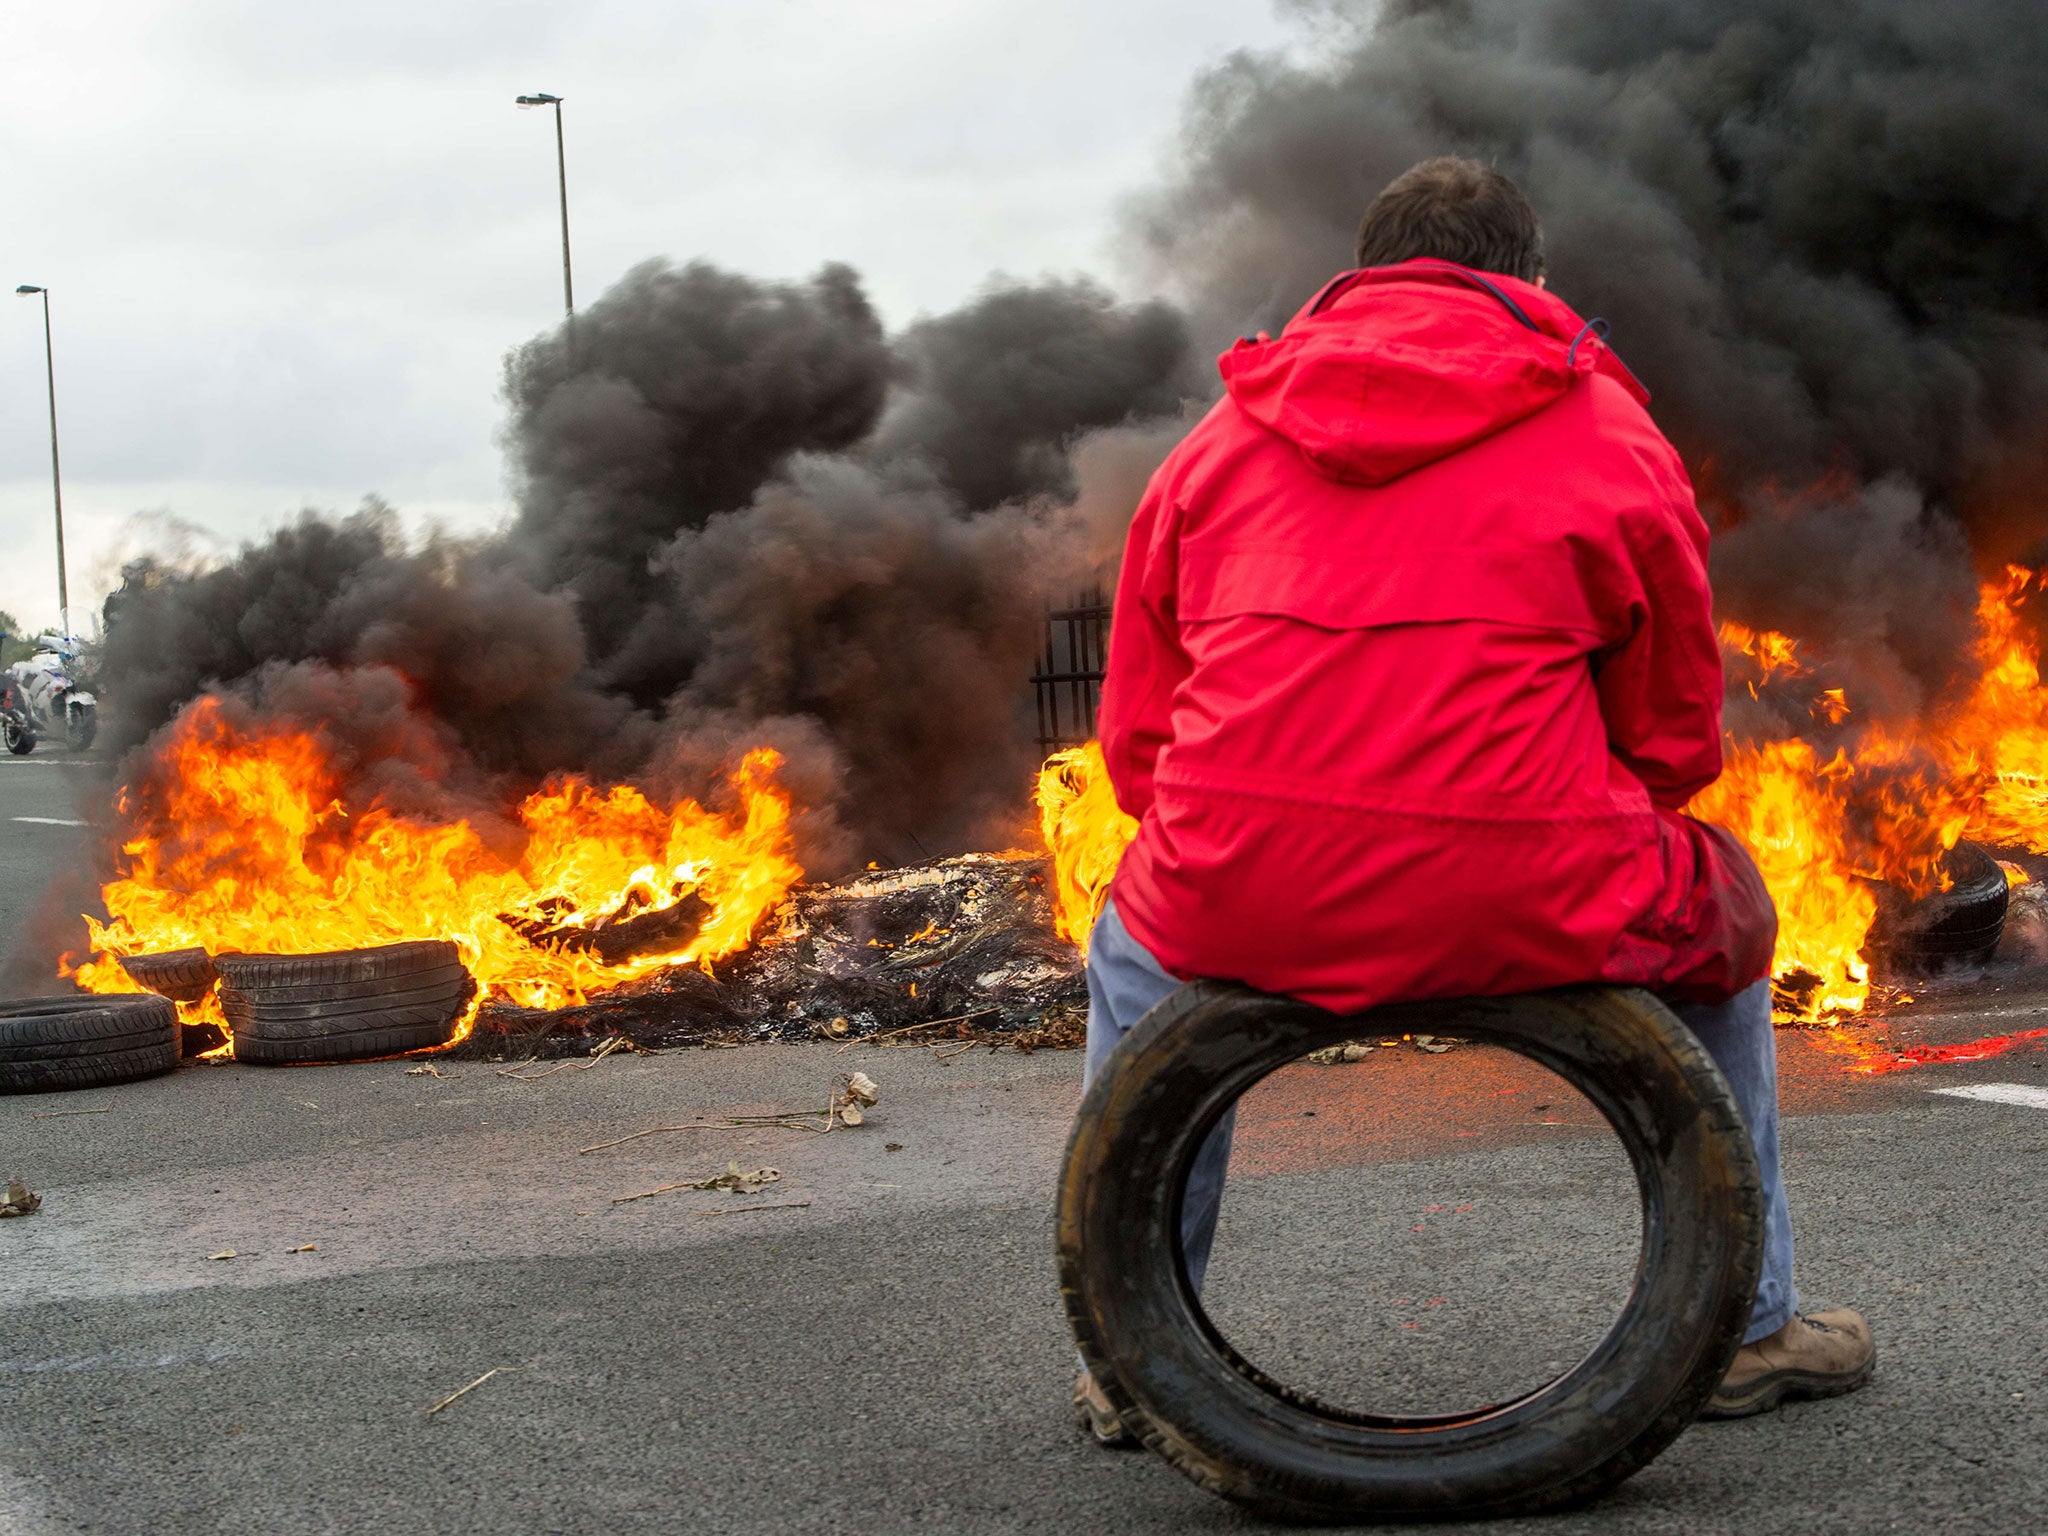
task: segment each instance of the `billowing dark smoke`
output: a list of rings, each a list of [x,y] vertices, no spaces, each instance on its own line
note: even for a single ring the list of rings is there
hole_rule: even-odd
[[[1031,660],[1044,643],[1046,602],[1096,573],[1114,554],[1146,478],[1184,428],[1173,418],[1154,426],[1101,433],[1073,455],[1078,491],[1073,501],[962,514],[955,499],[882,466],[842,456],[799,457],[747,507],[680,534],[654,558],[662,593],[650,612],[650,631],[669,636],[672,649],[643,658],[658,671],[685,679],[669,699],[670,718],[687,720],[704,711],[740,721],[792,716],[816,722],[846,761],[845,797],[865,829],[890,849],[974,846],[1014,840],[1020,796],[1034,766],[1021,712]]]
[[[390,509],[373,500],[346,519],[306,514],[212,570],[138,560],[107,607],[106,691],[121,701],[109,740],[132,747],[204,690],[317,731],[362,801],[487,828],[547,774],[569,771],[702,796],[750,745],[777,746],[803,817],[798,855],[814,872],[1014,839],[1031,760],[1025,680],[1042,639],[1044,606],[1110,563],[1144,479],[1178,435],[1187,341],[1177,314],[1159,305],[1124,308],[1087,284],[996,287],[960,314],[922,321],[899,350],[887,342],[852,273],[833,266],[806,284],[759,284],[703,265],[638,267],[565,330],[520,347],[507,361],[508,439],[520,483],[518,517],[500,537],[407,544]]]
[[[140,561],[108,603],[104,673],[120,704],[112,724],[122,746],[153,730],[202,689],[307,662],[334,668],[387,667],[409,679],[422,710],[454,731],[477,769],[528,780],[571,767],[630,764],[645,746],[630,705],[592,691],[584,682],[585,643],[570,599],[538,590],[512,570],[503,551],[490,545],[437,541],[409,549],[389,508],[374,501],[342,520],[306,513],[219,568],[197,574],[167,573]]]
[[[1721,544],[1716,576],[1724,610],[1857,650],[1878,702],[1910,708],[1951,679],[1974,593],[1970,549],[1983,566],[2023,553],[2046,533],[2039,494],[2048,404],[2048,33],[2025,0],[1691,0],[1404,0],[1396,5],[1302,4],[1329,44],[1312,64],[1241,56],[1198,86],[1180,175],[1142,208],[1140,234],[1158,275],[1187,299],[1206,341],[1277,324],[1348,258],[1359,210],[1390,177],[1425,155],[1455,150],[1494,160],[1526,186],[1546,222],[1552,285],[1582,312],[1612,320],[1616,346],[1657,396],[1653,409],[1697,473],[1713,516],[1740,531]]]
[[[1043,590],[998,539],[973,554],[948,527],[959,514],[1078,492],[1066,456],[1081,432],[1173,412],[1188,389],[1186,334],[1177,313],[1160,304],[1126,308],[1086,283],[999,286],[959,312],[923,321],[892,349],[848,268],[828,267],[807,285],[762,284],[699,264],[678,270],[657,262],[639,266],[566,331],[527,344],[507,360],[508,440],[523,479],[510,546],[530,581],[574,597],[599,685],[653,709],[694,684],[699,657],[726,649],[730,607],[704,591],[689,562],[694,533],[727,514],[718,539],[731,580],[760,591],[785,578],[830,601],[837,612],[795,627],[823,646],[855,645],[874,680],[868,702],[880,714],[898,715],[894,689],[914,692],[919,709],[958,715],[945,701],[959,670],[938,665],[928,620],[961,637],[964,665],[1001,635],[1002,673],[974,679],[992,690],[1022,681],[1012,600],[1042,608]],[[752,502],[800,454],[833,455],[870,465],[875,489],[858,507],[833,497],[818,547],[845,567],[828,583],[811,582],[774,510],[784,501]],[[895,615],[856,637],[847,605]],[[951,548],[914,554],[905,547],[910,523]],[[804,659],[808,672],[839,671],[850,658],[824,652]],[[901,386],[887,425],[875,432],[891,383]],[[786,668],[743,691],[778,692]]]
[[[763,284],[698,263],[679,269],[655,260],[636,267],[566,329],[521,346],[507,361],[508,440],[521,481],[513,542],[535,583],[571,591],[607,678],[645,703],[658,704],[666,679],[646,674],[636,661],[655,584],[649,557],[678,532],[739,506],[794,452],[848,448],[872,429],[898,364],[851,269],[830,265],[804,285]]]
[[[1182,399],[1208,391],[1202,372],[1193,368],[1185,321],[1164,301],[1126,307],[1091,282],[996,285],[971,305],[913,326],[900,344],[912,367],[913,388],[891,413],[874,446],[879,456],[910,455],[926,461],[964,505],[981,508],[1037,496],[1070,496],[1076,491],[1067,454],[1079,429],[1112,427],[1135,417],[1173,415]]]

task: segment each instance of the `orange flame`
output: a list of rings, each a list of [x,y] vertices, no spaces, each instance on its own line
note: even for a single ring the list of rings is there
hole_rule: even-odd
[[[2019,609],[2048,588],[2044,573],[2009,566],[2004,582],[1988,584],[1980,593],[1977,656],[1982,672],[1968,701],[1941,733],[1948,745],[1954,777],[1981,786],[1968,823],[1968,835],[1989,843],[2022,846],[2035,853],[2048,853],[2048,687],[2044,687],[2040,651],[2023,633]]]
[[[1806,674],[1810,669],[1798,658],[1798,641],[1779,632],[1755,630],[1733,621],[1725,621],[1719,627],[1719,635],[1724,646],[1746,656],[1755,663],[1761,675],[1747,684],[1751,695],[1756,698],[1760,686],[1767,684],[1776,676],[1796,677]]]
[[[433,825],[374,803],[360,811],[344,803],[341,774],[318,738],[292,726],[236,724],[208,697],[184,712],[144,783],[124,786],[116,810],[128,829],[118,876],[102,890],[110,921],[87,920],[91,957],[65,972],[94,992],[137,992],[119,957],[197,946],[211,951],[310,953],[433,938],[452,939],[480,986],[480,997],[553,1008],[667,966],[708,963],[739,950],[803,872],[791,853],[789,798],[773,782],[780,758],[765,748],[748,753],[730,780],[737,810],[722,815],[685,798],[664,808],[630,785],[601,789],[574,777],[552,781],[517,805],[518,849],[495,846],[465,820]],[[664,909],[694,893],[708,908],[696,934],[667,952],[611,961],[563,940],[608,918]],[[191,1016],[219,1018],[209,1006]]]
[[[1943,888],[1942,857],[1963,837],[2048,854],[2048,697],[2038,648],[2026,635],[2019,609],[2045,591],[2043,574],[2015,566],[1979,595],[1978,680],[1960,703],[1897,733],[1866,725],[1828,756],[1798,737],[1729,746],[1724,775],[1691,803],[1691,813],[1734,830],[1755,857],[1780,910],[1780,933],[1773,973],[1781,983],[1780,1014],[1813,1021],[1858,1013],[1872,989],[1865,945],[1877,910],[1875,883],[1883,880],[1916,897]],[[1136,825],[1115,808],[1098,745],[1051,757],[1040,773],[1036,794],[1044,837],[1055,858],[1060,933],[1082,945]],[[1814,673],[1794,637],[1729,622],[1720,630],[1735,681],[1759,698],[1766,687],[1783,689]],[[1853,716],[1852,702],[1841,687],[1815,687],[1812,699],[1798,702],[1812,717],[1838,729]],[[2009,864],[2009,881],[2026,878]]]
[[[1093,742],[1052,755],[1041,768],[1033,795],[1039,811],[1041,833],[1054,861],[1055,927],[1060,936],[1076,944],[1085,956],[1093,925],[1108,898],[1110,885],[1125,849],[1136,835],[1139,824],[1117,806],[1100,743]]]
[[[2019,609],[2043,590],[2040,573],[2012,566],[2003,579],[1983,586],[1978,607],[1977,680],[1963,700],[1896,734],[1869,727],[1825,762],[1802,740],[1731,747],[1724,775],[1689,808],[1738,832],[1757,859],[1781,911],[1776,974],[1799,999],[1788,1011],[1807,1020],[1857,1012],[1870,991],[1863,944],[1875,910],[1867,882],[1883,879],[1917,896],[1942,887],[1941,858],[1961,837],[2048,854],[2048,687],[2043,686],[2039,649],[2025,634]],[[1795,642],[1782,635],[1726,623],[1721,636],[1730,651],[1754,664],[1750,691],[1808,674]],[[1814,716],[1839,727],[1852,711],[1842,688],[1819,689],[1808,707]]]
[[[1702,820],[1728,827],[1749,848],[1779,909],[1779,939],[1773,970],[1783,982],[1794,982],[1808,1017],[1861,1010],[1869,994],[1869,972],[1861,950],[1878,907],[1873,892],[1857,875],[1849,856],[1847,781],[1854,773],[1843,753],[1823,764],[1810,744],[1795,738],[1731,752],[1721,778],[1691,802],[1690,812]]]

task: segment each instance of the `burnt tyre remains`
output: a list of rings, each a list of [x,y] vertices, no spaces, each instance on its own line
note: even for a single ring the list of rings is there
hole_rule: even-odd
[[[180,1059],[180,1027],[173,1004],[160,996],[76,996],[0,1002],[0,1093],[35,1092],[105,1086],[162,1074],[176,1068]]]
[[[1943,869],[1950,882],[1948,888],[1913,902],[1889,885],[1879,889],[1879,909],[1871,931],[1871,942],[1897,970],[1923,974],[1938,971],[1949,965],[1977,965],[1991,960],[2002,936],[2009,905],[2009,886],[2003,870],[1989,851],[1975,843],[1960,842],[1944,857]]]
[[[1085,1361],[1124,1420],[1153,1450],[1205,1489],[1276,1518],[1317,1521],[1487,1517],[1555,1509],[1592,1499],[1646,1465],[1691,1423],[1728,1367],[1749,1317],[1761,1261],[1762,1200],[1753,1150],[1728,1084],[1698,1041],[1662,1003],[1644,991],[1598,988],[1392,1006],[1349,1018],[1233,985],[1196,981],[1168,997],[1135,1027],[1084,1096],[1063,1167],[1057,1229],[1060,1275],[1069,1317]],[[1452,1414],[1398,1416],[1340,1410],[1267,1376],[1224,1340],[1186,1281],[1178,1221],[1190,1165],[1215,1123],[1259,1080],[1311,1052],[1362,1036],[1445,1035],[1508,1048],[1555,1072],[1602,1111],[1630,1158],[1644,1208],[1640,1265],[1622,1314],[1584,1360],[1523,1398]]]
[[[477,987],[451,941],[417,941],[376,948],[306,955],[219,954],[212,961],[221,975],[221,1006],[233,1035],[235,1060],[263,1064],[331,1062],[393,1055],[448,1044]]]

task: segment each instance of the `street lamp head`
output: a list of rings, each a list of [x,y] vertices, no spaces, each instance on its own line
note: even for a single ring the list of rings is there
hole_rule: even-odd
[[[564,98],[546,93],[531,94],[516,97],[516,104],[522,109],[543,105],[555,105],[560,103]]]
[[[19,295],[30,295],[43,293],[47,291],[40,286],[23,284],[18,286],[15,291]]]

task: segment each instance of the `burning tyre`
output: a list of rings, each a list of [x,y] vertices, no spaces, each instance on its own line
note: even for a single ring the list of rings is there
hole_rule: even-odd
[[[121,966],[133,980],[150,991],[178,1002],[195,1003],[206,997],[219,979],[219,974],[205,950],[197,947],[155,954],[123,957]]]
[[[161,997],[118,996],[41,998],[0,1003],[0,1093],[34,1092],[106,1086],[161,1074],[176,1068],[180,1059],[180,1028],[173,1004]]]
[[[213,959],[221,978],[221,1006],[232,1032],[236,1060],[263,1064],[330,1062],[387,1056],[448,1044],[477,989],[453,942],[420,941],[375,948],[306,955],[220,954]]]
[[[1557,1508],[1593,1497],[1645,1466],[1691,1423],[1731,1361],[1749,1317],[1762,1253],[1762,1204],[1754,1153],[1729,1086],[1695,1037],[1647,992],[1593,989],[1397,1006],[1350,1018],[1236,986],[1196,982],[1175,993],[1138,1023],[1086,1094],[1066,1155],[1058,1215],[1059,1265],[1068,1314],[1085,1360],[1118,1411],[1154,1451],[1204,1488],[1272,1516],[1301,1520],[1488,1517]],[[1180,1248],[1180,1210],[1191,1164],[1211,1129],[1254,1083],[1310,1052],[1366,1034],[1452,1035],[1510,1048],[1561,1076],[1603,1112],[1630,1158],[1643,1204],[1643,1238],[1634,1285],[1620,1317],[1582,1362],[1523,1398],[1454,1414],[1397,1417],[1336,1409],[1259,1371],[1222,1337],[1188,1284]]]
[[[1994,857],[1977,843],[1959,842],[1943,861],[1950,888],[1909,903],[1892,888],[1886,888],[1871,935],[1873,945],[1882,949],[1894,967],[1911,972],[1930,972],[1948,965],[1983,963],[1993,957],[2002,935],[2009,904],[2009,889],[2005,874]]]
[[[123,957],[119,964],[129,977],[147,990],[178,1003],[196,1003],[209,996],[220,977],[205,949],[195,947],[153,954]],[[181,1031],[183,1055],[190,1057],[203,1054],[226,1044],[227,1033],[215,1022],[185,1023]]]

